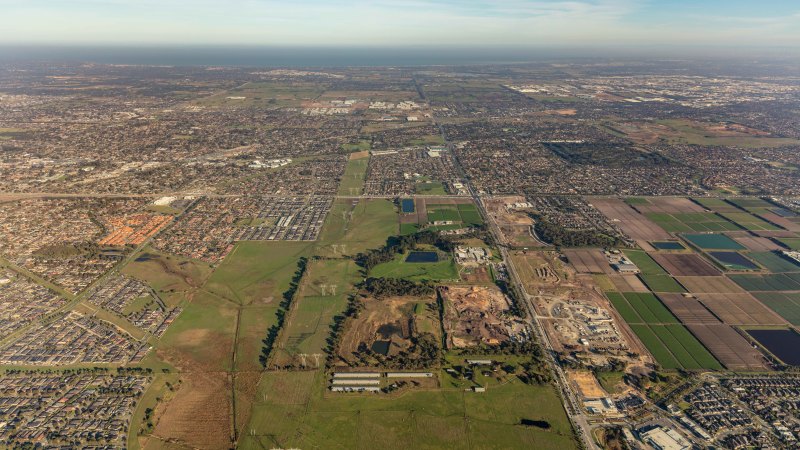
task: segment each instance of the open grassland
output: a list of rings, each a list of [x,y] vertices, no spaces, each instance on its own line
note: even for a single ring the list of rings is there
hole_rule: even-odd
[[[396,205],[391,201],[382,199],[356,200],[340,199],[335,202],[323,228],[317,244],[317,253],[326,256],[354,255],[367,250],[382,247],[386,242],[387,238],[398,234],[398,217]]]
[[[417,281],[459,280],[458,268],[454,260],[449,257],[441,259],[439,261],[430,263],[404,262],[408,254],[398,254],[392,261],[380,264],[376,266],[370,271],[369,276],[379,278],[400,278]]]
[[[327,345],[326,340],[330,334],[334,316],[344,311],[354,284],[360,280],[359,269],[351,259],[332,259],[330,260],[314,260],[309,262],[296,298],[288,315],[286,324],[281,336],[277,358],[286,363],[294,362],[298,354],[321,354]]]
[[[367,158],[349,159],[343,176],[339,185],[338,194],[348,196],[360,195],[363,191],[363,187],[369,160],[368,156]]]
[[[278,447],[348,449],[401,448],[429,449],[444,448],[526,448],[559,449],[576,447],[569,424],[559,398],[551,386],[528,386],[515,379],[504,384],[490,387],[483,395],[466,392],[462,388],[409,391],[401,396],[384,396],[372,394],[331,394],[325,392],[325,374],[318,371],[294,373],[266,373],[260,385],[254,413],[241,438],[239,447],[243,449],[257,449]],[[522,419],[547,421],[551,428],[547,429],[520,425]]]
[[[735,131],[725,130],[717,124],[703,123],[685,119],[667,119],[657,121],[656,124],[665,125],[669,129],[663,129],[659,132],[659,136],[670,143],[709,146],[720,146],[746,148],[754,148],[777,147],[796,145],[800,143],[797,139],[772,137],[756,130],[744,129],[748,131]]]
[[[275,241],[248,241],[239,243],[209,279],[203,289],[241,305],[264,304],[277,304],[282,294],[288,289],[291,278],[295,271],[297,260],[304,256],[310,256],[313,249],[313,243],[305,242]]]

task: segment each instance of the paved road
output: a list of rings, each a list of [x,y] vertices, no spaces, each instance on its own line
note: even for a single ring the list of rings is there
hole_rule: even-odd
[[[516,291],[523,295],[524,305],[528,313],[527,318],[538,340],[545,349],[546,361],[551,377],[559,388],[567,415],[577,431],[583,448],[594,450],[600,450],[599,446],[595,443],[591,433],[592,428],[588,421],[588,417],[584,414],[582,406],[571,389],[564,372],[556,360],[553,348],[535,311],[530,297],[525,290],[522,284],[511,259],[508,254],[508,250],[502,243],[502,235],[497,226],[491,219],[484,205],[480,196],[468,178],[453,150],[452,143],[448,141],[442,125],[437,123],[439,129],[446,146],[453,155],[454,166],[463,180],[470,194],[494,237],[501,252],[502,258],[508,268],[509,277]],[[415,80],[421,96],[424,96]]]

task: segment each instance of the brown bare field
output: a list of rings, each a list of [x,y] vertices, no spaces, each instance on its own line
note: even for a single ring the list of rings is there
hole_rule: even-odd
[[[685,324],[719,324],[720,322],[704,305],[694,298],[686,297],[681,294],[672,293],[657,294],[661,300],[680,321]]]
[[[723,324],[687,324],[687,327],[718,360],[730,370],[763,370],[767,367],[760,352],[752,347],[745,339],[730,326]]]
[[[633,207],[643,214],[648,213],[668,213],[666,214],[678,213],[705,212],[704,208],[688,199],[680,197],[655,197],[647,199],[649,203],[643,204],[637,204]]]
[[[744,293],[743,289],[727,278],[722,276],[705,276],[701,277],[698,276],[694,277],[675,277],[689,292],[694,293]]]
[[[463,268],[460,274],[462,281],[469,284],[488,284],[492,283],[491,274],[486,266],[480,266],[476,267],[471,267]]]
[[[697,298],[718,317],[725,323],[733,325],[781,325],[786,324],[786,321],[770,309],[765,306],[752,296],[746,293],[740,293],[738,294],[698,294]]]
[[[585,399],[596,399],[606,397],[607,393],[603,390],[595,376],[591,372],[583,370],[584,371],[568,371],[567,374],[569,379],[577,388],[581,396]]]
[[[177,443],[184,447],[200,449],[217,449],[230,448],[232,444],[230,389],[229,373],[221,372],[183,372],[181,376],[183,383],[173,399],[166,406],[152,434],[156,439]],[[157,447],[159,443],[154,439],[149,439],[146,449],[152,444]]]
[[[447,347],[463,348],[482,344],[491,345],[497,345],[508,340],[514,323],[503,318],[510,307],[507,298],[496,286],[442,286],[439,291],[444,303],[444,325],[446,336]]]
[[[765,213],[760,215],[762,218],[779,226],[787,230],[795,232],[800,231],[800,223],[793,222],[790,220],[773,213]]]
[[[615,274],[614,270],[610,265],[602,250],[596,249],[588,249],[586,250],[566,250],[563,252],[567,257],[568,261],[570,262],[578,273],[592,273]]]
[[[619,226],[622,231],[635,240],[648,241],[666,240],[671,238],[671,235],[621,200],[615,199],[594,198],[588,201],[599,210],[614,223]]]
[[[350,160],[354,160],[368,158],[371,152],[367,151],[359,151],[361,152],[356,152],[350,153],[349,158]]]
[[[649,292],[649,290],[636,275],[614,275],[609,275],[609,278],[619,292]]]
[[[556,285],[560,280],[550,264],[547,257],[552,257],[552,253],[531,251],[518,251],[510,254],[512,260],[525,289],[530,294],[536,293],[541,288],[546,286],[551,287]]]
[[[733,237],[736,241],[747,248],[748,250],[756,252],[764,252],[780,250],[782,247],[769,239],[763,237],[745,236],[740,237]]]
[[[487,212],[492,220],[498,227],[502,235],[502,239],[504,243],[514,246],[529,247],[540,247],[545,246],[531,235],[531,228],[533,224],[533,220],[526,214],[522,211],[511,210],[506,206],[516,203],[522,203],[527,201],[523,196],[500,196],[486,199],[483,202]]]
[[[653,259],[673,276],[717,276],[722,273],[700,256],[695,254],[649,254]]]

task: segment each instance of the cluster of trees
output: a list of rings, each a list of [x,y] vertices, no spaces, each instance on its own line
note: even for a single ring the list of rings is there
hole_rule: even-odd
[[[420,297],[433,295],[434,291],[434,286],[427,282],[418,283],[404,279],[390,278],[375,278],[371,277],[366,279],[362,287],[374,297],[378,299],[394,296],[416,296]]]
[[[297,269],[286,292],[285,291],[277,313],[277,322],[271,327],[270,327],[264,340],[262,341],[263,345],[261,354],[258,359],[265,368],[272,352],[280,330],[283,326],[286,316],[297,291],[301,280],[307,268],[309,258],[303,257],[299,259]]]
[[[401,351],[394,355],[385,356],[374,351],[364,343],[359,344],[357,357],[359,358],[360,365],[377,366],[385,369],[396,370],[412,370],[429,368],[439,363],[440,359],[440,348],[437,338],[432,334],[427,332],[423,332],[410,337],[411,345],[406,349]]]
[[[425,244],[432,245],[444,252],[452,252],[457,244],[447,237],[430,230],[424,230],[413,234],[404,236],[396,236],[389,239],[384,247],[358,254],[355,259],[356,263],[365,269],[367,273],[374,267],[379,264],[391,261],[397,254],[406,252],[414,249],[420,244]]]
[[[532,215],[535,221],[534,230],[537,236],[547,243],[560,247],[583,247],[587,246],[596,247],[616,247],[624,244],[618,237],[605,234],[596,230],[571,230],[550,222],[541,215]]]

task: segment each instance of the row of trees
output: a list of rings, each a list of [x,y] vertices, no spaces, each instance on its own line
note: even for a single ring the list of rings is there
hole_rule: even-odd
[[[301,279],[305,273],[308,263],[308,258],[302,256],[298,262],[298,267],[291,281],[289,288],[284,294],[277,313],[277,320],[275,324],[269,328],[267,335],[263,341],[262,353],[259,357],[262,366],[266,367],[276,341],[292,302],[299,287]]]
[[[428,282],[417,283],[409,280],[393,278],[376,278],[370,277],[364,282],[362,287],[377,299],[395,296],[414,296],[421,297],[433,295],[435,290],[433,285]]]

